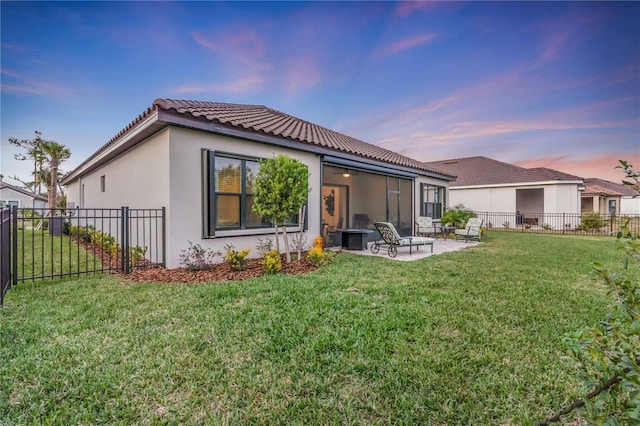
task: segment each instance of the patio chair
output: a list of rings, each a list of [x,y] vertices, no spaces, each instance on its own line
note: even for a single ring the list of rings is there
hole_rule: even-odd
[[[481,228],[483,223],[483,219],[477,218],[470,218],[467,222],[464,229],[455,229],[455,236],[457,241],[460,238],[464,238],[466,243],[467,242],[474,239],[479,242],[481,238]]]
[[[419,236],[431,236],[435,235],[437,231],[436,227],[433,222],[433,218],[429,217],[420,216],[416,219],[415,223],[417,227],[417,232],[415,233]]]
[[[433,244],[436,239],[418,236],[402,237],[399,235],[394,225],[388,222],[375,222],[374,225],[380,234],[380,237],[371,245],[371,252],[375,254],[379,252],[381,246],[388,246],[388,255],[392,258],[396,256],[398,247],[409,247],[410,251],[412,255],[412,247],[419,249],[420,246],[427,245],[431,245],[431,251],[433,254]]]
[[[353,227],[356,228],[360,228],[365,229],[368,227],[370,219],[369,218],[368,214],[360,214],[356,213],[355,215],[354,213]]]

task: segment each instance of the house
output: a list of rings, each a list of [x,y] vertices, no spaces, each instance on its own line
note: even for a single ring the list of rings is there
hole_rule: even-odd
[[[33,208],[40,209],[47,208],[48,201],[46,197],[39,195],[28,190],[5,182],[3,180],[4,176],[0,174],[0,207],[15,206],[19,208]]]
[[[67,188],[68,201],[79,207],[109,207],[166,208],[166,225],[165,246],[168,267],[179,267],[179,253],[188,247],[190,241],[215,250],[224,250],[225,244],[232,243],[237,249],[254,248],[259,239],[273,234],[273,226],[252,212],[251,183],[259,168],[258,160],[283,153],[300,161],[308,167],[310,190],[304,225],[309,242],[326,228],[373,228],[374,221],[383,220],[393,222],[402,234],[412,234],[415,217],[428,209],[435,209],[427,194],[438,193],[444,197],[454,176],[421,162],[265,106],[165,99],[156,99],[150,107],[65,177],[61,181]],[[296,229],[292,220],[290,231]]]
[[[597,212],[601,214],[630,215],[635,215],[640,214],[640,195],[628,186],[597,178],[587,178],[584,180],[586,189],[582,194],[581,203],[581,210],[583,213],[590,212]]]
[[[445,202],[449,206],[460,204],[475,211],[507,213],[514,216],[511,223],[520,224],[525,219],[532,225],[543,225],[544,215],[559,213],[580,214],[581,192],[584,188],[583,178],[547,168],[525,168],[481,156],[470,157],[430,162],[427,165],[457,176],[456,181],[450,184],[450,198]]]

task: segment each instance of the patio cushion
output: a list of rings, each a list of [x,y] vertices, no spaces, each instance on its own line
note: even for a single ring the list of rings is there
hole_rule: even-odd
[[[470,239],[476,239],[480,242],[481,234],[481,228],[483,220],[479,218],[470,218],[467,222],[464,229],[459,229],[455,230],[456,240],[458,237],[463,238],[467,241]]]

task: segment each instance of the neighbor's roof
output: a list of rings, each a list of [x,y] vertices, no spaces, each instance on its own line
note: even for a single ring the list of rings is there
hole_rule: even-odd
[[[24,188],[19,187],[5,182],[0,182],[0,189],[10,189],[23,194],[25,195],[41,201],[47,201],[49,200],[45,197],[41,195],[32,192]]]
[[[470,186],[481,186],[554,181],[582,181],[581,177],[576,176],[559,171],[542,167],[529,169],[481,156],[469,157],[430,162],[426,164],[457,176],[457,180],[451,183],[451,187]]]
[[[640,195],[635,191],[631,187],[618,183],[611,182],[603,179],[597,178],[585,178],[584,182],[585,182],[586,189],[585,193],[589,192],[593,188],[599,188],[603,190],[601,193],[604,195],[615,196],[635,196]],[[597,193],[595,192],[592,194],[597,195]]]
[[[602,187],[598,185],[587,185],[585,191],[581,194],[584,196],[593,196],[595,195],[609,197],[621,197],[622,195],[621,193],[607,188]]]
[[[156,99],[151,106],[67,176],[63,181],[68,180],[85,164],[92,160],[127,136],[140,125],[147,123],[149,118],[158,113],[164,113],[155,124],[157,130],[164,126],[173,124],[187,127],[194,126],[197,122],[216,125],[214,132],[223,133],[228,129],[244,131],[242,137],[250,139],[254,136],[264,135],[283,140],[295,141],[297,149],[309,150],[310,146],[317,150],[328,149],[335,152],[336,156],[340,152],[399,166],[405,167],[438,175],[450,181],[455,177],[433,166],[372,144],[354,138],[262,105],[237,104],[186,100]],[[150,135],[144,133],[144,138]]]

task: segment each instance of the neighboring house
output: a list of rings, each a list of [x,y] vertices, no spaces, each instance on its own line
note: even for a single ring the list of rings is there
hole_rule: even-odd
[[[603,214],[640,214],[640,195],[628,186],[597,178],[586,178],[585,181],[586,190],[582,193],[581,208],[581,212],[597,212]]]
[[[16,206],[20,208],[35,208],[39,209],[43,208],[47,208],[47,203],[48,201],[46,197],[36,194],[26,189],[9,184],[3,181],[3,176],[0,174],[0,207],[12,206]]]
[[[437,191],[444,197],[454,177],[424,163],[264,106],[158,99],[149,108],[96,152],[63,178],[62,183],[67,186],[67,200],[78,207],[116,207],[149,208],[166,207],[166,250],[168,267],[178,267],[180,251],[186,249],[190,241],[215,250],[223,250],[226,243],[232,243],[238,249],[251,248],[254,254],[257,240],[273,233],[273,226],[252,212],[251,183],[259,168],[258,160],[283,153],[302,162],[308,167],[310,190],[305,221],[308,245],[326,226],[348,228],[373,228],[374,221],[385,220],[394,223],[402,234],[412,234],[415,217],[428,209],[436,208],[427,195]]]
[[[580,214],[581,191],[584,189],[583,178],[547,168],[525,168],[481,156],[430,162],[426,164],[458,177],[450,186],[450,199],[445,203],[450,207],[460,204],[475,211],[488,212],[513,213],[516,224],[526,218],[534,224],[542,224],[543,214],[558,213]]]

